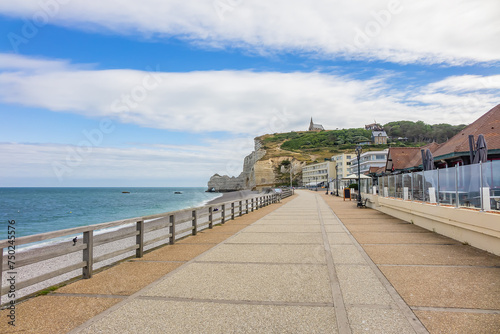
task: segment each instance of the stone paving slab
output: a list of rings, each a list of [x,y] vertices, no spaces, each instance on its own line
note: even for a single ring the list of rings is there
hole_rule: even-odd
[[[412,224],[406,223],[408,224],[366,224],[346,225],[352,233],[357,232],[401,232],[422,233],[427,233],[427,231],[419,227]]]
[[[153,252],[146,253],[142,258],[136,259],[133,261],[188,261],[193,258],[203,253],[209,249],[213,247],[213,245],[207,244],[195,244],[177,243],[179,244],[169,245],[169,246],[160,248]]]
[[[390,266],[380,266],[382,271],[406,302],[411,306],[424,306],[500,310],[500,268],[460,267]]]
[[[116,295],[130,295],[136,292],[175,269],[182,265],[182,263],[168,263],[148,262],[135,261],[131,262],[126,262],[103,271],[96,274],[90,279],[82,279],[66,286],[59,288],[55,293],[101,294]]]
[[[401,232],[397,233],[385,232],[353,232],[352,234],[360,244],[366,244],[462,244],[459,242],[454,240],[432,232],[422,233],[409,233]]]
[[[442,329],[445,327],[448,333],[461,334],[491,334],[500,332],[500,314],[485,314],[477,313],[455,312],[446,312],[414,311],[431,333],[443,333]]]
[[[351,321],[351,326],[352,334],[370,333],[371,334],[414,334],[415,332],[404,316],[397,310],[389,309],[374,309],[359,307],[348,307],[347,311],[349,318]]]
[[[185,266],[182,271],[178,271],[176,275],[168,277],[143,295],[154,296],[222,300],[269,301],[292,302],[314,302],[319,303],[332,302],[327,270],[325,266],[302,264],[304,265],[292,265],[282,264],[278,265],[248,264],[192,263]]]
[[[352,244],[352,241],[348,234],[344,232],[339,232],[341,233],[327,233],[328,240],[331,246],[332,245],[337,245],[348,244]]]
[[[370,268],[366,265],[360,265],[356,266],[348,265],[336,265],[336,271],[340,282],[340,286],[342,290],[344,300],[346,304],[355,304],[390,305],[394,302],[383,285]]]
[[[345,230],[339,223],[335,224],[325,225],[325,231],[328,233],[344,233],[345,231]]]
[[[366,264],[366,261],[358,250],[354,245],[332,245],[330,246],[334,264]]]
[[[451,265],[486,266],[496,266],[500,267],[500,258],[481,250],[471,247],[465,247],[461,244],[447,245],[440,245],[426,244],[424,245],[364,245],[364,248],[373,261],[379,264],[400,264],[404,265],[409,264]]]
[[[248,244],[223,244],[210,252],[203,255],[196,261],[215,261],[238,262],[286,263],[325,263],[325,253],[322,245],[294,245],[288,244],[272,245],[264,244],[260,245]]]
[[[7,323],[7,318],[3,316],[0,322],[0,333],[47,334],[51,334],[66,333],[76,326],[81,324],[117,303],[122,299],[111,298],[69,297],[65,296],[47,295],[49,296],[41,296],[26,301],[16,306],[16,318],[15,327],[11,326]]]
[[[140,333],[157,334],[170,333],[275,333],[337,333],[335,317],[331,307],[312,307],[260,305],[228,304],[201,302],[190,302],[147,300],[135,300],[94,324],[81,333],[135,334]]]
[[[194,236],[190,236],[181,240],[177,241],[176,240],[176,244],[201,244],[205,243],[210,244],[217,244],[222,242],[233,235],[233,233],[207,233],[201,232]]]
[[[214,228],[210,229],[205,229],[200,233],[217,233],[232,234],[236,233],[240,231],[248,226],[248,224],[234,224],[228,223],[230,224],[218,225],[212,227]]]
[[[300,225],[296,224],[292,225],[274,225],[270,224],[262,225],[257,225],[249,226],[246,230],[245,228],[245,233],[305,233],[312,233],[310,232],[318,233],[322,232],[319,223],[316,225],[308,224]]]
[[[281,234],[271,233],[241,233],[230,239],[229,243],[258,243],[295,244],[320,244],[323,242],[321,233],[285,233]]]
[[[344,217],[340,218],[345,225],[354,225],[359,224],[363,225],[368,224],[372,225],[377,224],[408,224],[408,223],[399,219],[385,216],[380,216],[375,218],[370,216],[366,217],[346,218]]]
[[[301,225],[317,225],[318,223],[318,218],[313,219],[313,218],[309,219],[301,218],[294,219],[290,218],[270,218],[266,219],[262,219],[254,223],[252,226],[261,225],[265,225],[271,223],[274,225],[279,224],[288,225],[292,225],[296,224]]]

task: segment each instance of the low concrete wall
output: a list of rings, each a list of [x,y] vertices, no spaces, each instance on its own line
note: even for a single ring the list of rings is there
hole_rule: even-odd
[[[458,208],[419,202],[405,201],[400,199],[388,198],[375,195],[368,195],[364,194],[363,196],[369,199],[367,206],[392,216],[454,239],[471,245],[477,248],[485,250],[496,255],[500,255],[500,214],[485,212],[463,208]]]

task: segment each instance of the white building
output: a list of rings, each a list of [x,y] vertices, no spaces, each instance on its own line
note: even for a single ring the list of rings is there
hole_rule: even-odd
[[[353,157],[355,157],[355,153],[343,153],[339,155],[332,156],[331,160],[334,162],[334,169],[336,164],[337,168],[338,178],[341,179],[344,177],[347,177],[350,173],[349,174],[349,169],[351,162],[350,162]],[[334,176],[335,178],[335,173]]]
[[[382,151],[369,151],[361,154],[360,159],[360,173],[363,174],[368,171],[369,171],[370,167],[385,167],[388,153],[388,149]],[[357,174],[358,168],[357,156],[354,153],[350,161],[350,165],[349,174]]]
[[[335,177],[335,163],[331,161],[327,161],[319,163],[312,164],[302,167],[302,178],[304,186],[315,186],[320,183],[327,181],[327,175],[329,180]]]

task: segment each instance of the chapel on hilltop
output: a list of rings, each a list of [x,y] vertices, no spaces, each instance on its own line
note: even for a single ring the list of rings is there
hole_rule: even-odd
[[[308,131],[323,131],[325,130],[323,126],[320,124],[314,124],[313,121],[312,116],[310,122],[310,123]]]

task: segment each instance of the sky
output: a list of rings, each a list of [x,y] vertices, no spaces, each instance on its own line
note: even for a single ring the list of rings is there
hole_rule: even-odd
[[[500,0],[351,0],[192,0],[99,0],[1,0],[0,5],[0,187],[150,186],[155,187],[204,186],[214,173],[236,176],[241,172],[244,157],[253,151],[255,137],[265,134],[307,130],[311,117],[327,129],[358,128],[375,121],[382,124],[400,120],[423,121],[427,123],[469,124],[500,103]]]

